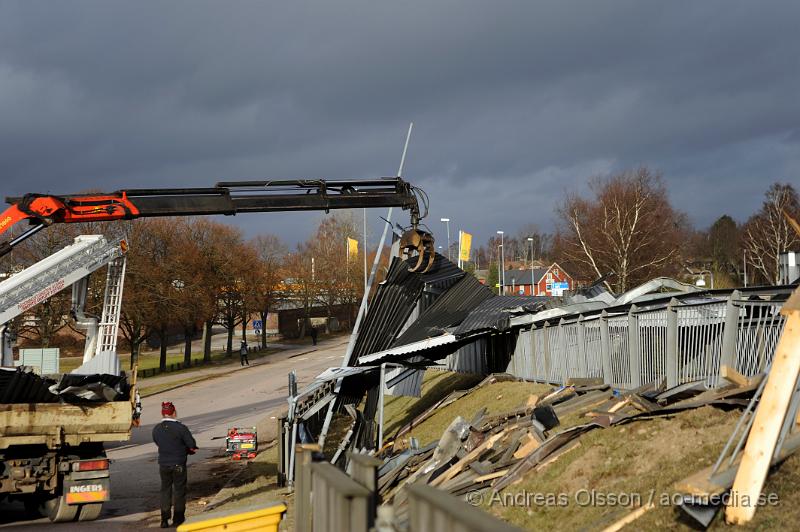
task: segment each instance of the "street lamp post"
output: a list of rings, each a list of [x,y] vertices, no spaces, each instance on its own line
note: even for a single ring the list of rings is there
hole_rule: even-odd
[[[444,223],[446,223],[447,231],[447,247],[448,255],[447,253],[448,260],[451,260],[450,253],[450,230],[449,226],[450,220],[449,218],[441,218],[440,221]]]
[[[534,284],[535,286],[534,277],[533,252],[533,243],[534,239],[532,237],[528,237],[526,241],[530,242],[531,253],[530,258],[531,280],[531,286],[530,295],[533,296],[534,294]]]
[[[502,275],[501,260],[498,260],[498,295],[502,295]],[[501,244],[499,245],[498,246],[498,255],[502,255],[503,245]]]
[[[501,296],[504,291],[505,286],[505,282],[504,275],[505,277],[504,258],[504,231],[498,229],[497,234],[501,235],[500,254],[500,263],[501,273],[499,276],[499,281],[501,285],[501,292],[500,290]]]

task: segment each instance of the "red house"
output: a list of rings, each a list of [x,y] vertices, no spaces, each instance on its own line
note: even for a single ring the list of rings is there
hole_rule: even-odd
[[[573,278],[562,269],[556,262],[546,268],[536,268],[524,270],[506,270],[505,275],[505,286],[503,291],[505,295],[550,296],[561,296],[564,292],[574,290],[575,286]]]

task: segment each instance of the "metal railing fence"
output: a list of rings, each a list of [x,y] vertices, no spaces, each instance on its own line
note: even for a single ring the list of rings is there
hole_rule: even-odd
[[[508,368],[509,373],[527,380],[562,384],[571,378],[602,378],[604,382],[620,389],[632,389],[664,377],[669,387],[702,380],[709,389],[721,385],[720,367],[728,365],[747,377],[763,372],[772,358],[784,325],[780,309],[793,287],[768,287],[759,289],[724,291],[651,299],[643,303],[579,314],[546,319],[521,329]]]

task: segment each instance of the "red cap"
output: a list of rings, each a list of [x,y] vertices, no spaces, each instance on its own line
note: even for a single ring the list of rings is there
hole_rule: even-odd
[[[169,416],[174,415],[176,411],[175,407],[173,403],[168,401],[164,401],[166,402],[162,402],[161,411],[162,415],[165,416]]]

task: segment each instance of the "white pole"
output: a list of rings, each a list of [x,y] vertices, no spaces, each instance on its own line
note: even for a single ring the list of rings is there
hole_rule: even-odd
[[[363,258],[364,280],[364,289],[366,294],[368,280],[367,275],[367,220],[366,207],[363,210]]]
[[[531,282],[530,296],[536,295],[534,293],[534,277],[533,254],[533,238],[528,237],[528,241],[530,242],[531,256],[530,254]]]
[[[462,235],[463,231],[459,229],[458,248],[458,267],[463,270],[463,266],[461,257]]]
[[[502,295],[502,290],[501,273],[502,271],[501,260],[498,260],[498,284],[500,285],[498,288],[498,295]],[[501,244],[498,249],[499,253],[502,253],[502,244]],[[499,256],[498,259],[500,259]]]
[[[744,287],[747,287],[748,282],[747,278],[746,257],[746,250],[743,250],[743,260],[744,280]]]
[[[446,223],[447,231],[447,240],[448,250],[447,248],[448,253],[447,254],[448,260],[451,260],[450,239],[450,230],[449,223],[450,225],[449,217]]]

